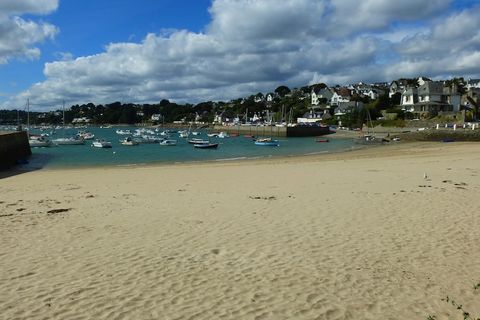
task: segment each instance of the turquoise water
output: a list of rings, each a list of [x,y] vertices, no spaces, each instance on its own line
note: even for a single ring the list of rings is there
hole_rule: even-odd
[[[85,130],[95,134],[95,138],[104,139],[112,143],[112,149],[93,148],[90,141],[86,141],[86,145],[64,145],[47,148],[32,148],[32,155],[26,167],[31,169],[46,168],[71,168],[101,166],[139,165],[146,164],[209,161],[226,161],[231,160],[300,155],[334,152],[350,150],[357,147],[351,139],[330,139],[330,143],[316,143],[314,137],[302,138],[280,138],[280,147],[255,146],[252,140],[243,136],[226,138],[210,138],[211,141],[220,143],[218,149],[196,149],[183,138],[179,138],[177,133],[172,133],[171,138],[178,141],[177,146],[162,146],[158,144],[141,144],[137,146],[124,146],[118,141],[126,137],[115,133],[116,129],[129,129],[133,132],[135,128],[131,127],[107,128],[91,127]],[[58,130],[55,135],[51,135],[50,139],[76,134],[77,129]],[[194,137],[208,139],[205,131],[200,131],[201,135]]]

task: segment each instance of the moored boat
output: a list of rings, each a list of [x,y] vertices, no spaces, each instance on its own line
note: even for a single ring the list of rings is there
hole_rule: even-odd
[[[87,131],[80,131],[77,133],[77,137],[78,136],[84,139],[85,140],[93,140],[95,136],[95,135]]]
[[[278,140],[274,140],[270,138],[259,138],[261,139],[256,139],[254,143],[258,146],[278,146],[280,145]]]
[[[329,142],[329,139],[319,138],[318,139],[317,137],[316,142],[323,143]]]
[[[74,136],[74,137],[59,138],[52,140],[53,143],[57,145],[84,145],[85,143],[84,139],[83,138],[78,136]]]
[[[194,148],[205,149],[214,149],[218,148],[219,143],[203,143],[201,144],[194,144]]]
[[[208,140],[201,139],[197,138],[193,138],[187,141],[190,144],[207,144],[211,142]]]
[[[100,148],[112,148],[112,146],[111,142],[101,139],[96,139],[92,144],[93,147]]]
[[[139,144],[139,142],[135,140],[130,137],[126,137],[125,139],[121,140],[120,141],[121,144],[127,146],[135,146]]]
[[[167,140],[163,140],[159,142],[160,145],[165,146],[176,146],[177,144],[177,140],[165,139]]]
[[[52,146],[52,142],[48,139],[43,136],[37,135],[30,135],[29,138],[29,143],[30,147],[48,147]]]

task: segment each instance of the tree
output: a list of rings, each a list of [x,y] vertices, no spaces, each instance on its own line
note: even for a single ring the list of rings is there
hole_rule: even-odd
[[[284,85],[277,87],[275,90],[275,92],[278,96],[283,97],[287,94],[291,92],[291,90],[286,86],[282,86]]]

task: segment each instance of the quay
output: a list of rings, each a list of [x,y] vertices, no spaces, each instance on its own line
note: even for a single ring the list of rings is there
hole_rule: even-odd
[[[227,126],[215,125],[213,128],[214,131],[219,132],[225,132],[229,134],[249,135],[258,136],[286,137],[300,137],[319,136],[329,134],[331,133],[328,126],[291,126],[293,127],[285,126],[257,126],[253,125],[249,126],[242,125],[234,126]]]
[[[31,151],[30,146],[28,140],[28,136],[26,131],[19,131],[17,132],[0,132],[0,169],[8,167],[13,165],[20,161],[27,159],[31,155]]]

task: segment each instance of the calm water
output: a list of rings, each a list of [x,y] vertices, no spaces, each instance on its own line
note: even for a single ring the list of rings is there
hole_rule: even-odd
[[[100,128],[91,127],[86,130],[96,135],[94,137],[110,141],[113,147],[109,149],[93,148],[90,141],[86,141],[86,145],[72,146],[64,145],[47,148],[32,148],[32,155],[26,168],[53,168],[132,165],[160,163],[168,163],[206,161],[225,161],[239,159],[245,159],[325,153],[350,150],[357,147],[351,139],[330,139],[330,143],[316,143],[314,137],[302,138],[280,138],[280,147],[255,146],[252,140],[243,136],[226,138],[210,138],[211,141],[220,143],[218,149],[196,149],[183,138],[179,138],[178,133],[173,133],[170,138],[178,141],[177,146],[168,147],[157,144],[142,144],[135,146],[124,146],[118,141],[126,136],[116,134],[116,129],[129,129],[133,132],[135,128],[124,127]],[[52,139],[75,134],[78,129],[67,129],[65,130],[57,130],[57,134],[49,136]],[[200,135],[194,137],[208,139],[205,131],[201,131]]]

